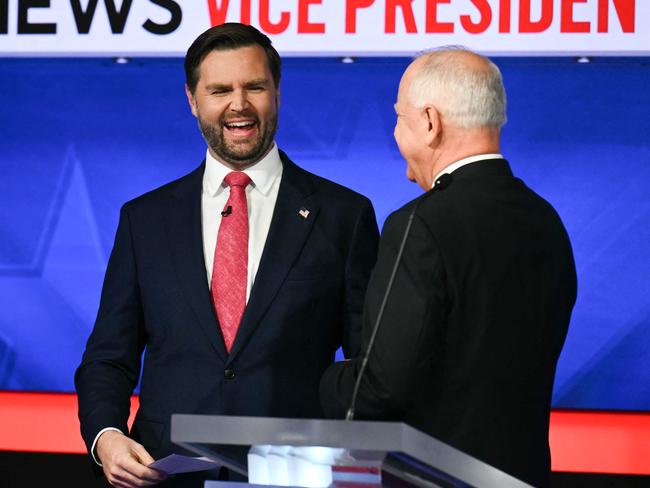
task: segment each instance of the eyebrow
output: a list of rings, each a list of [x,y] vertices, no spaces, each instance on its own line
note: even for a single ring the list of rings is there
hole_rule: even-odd
[[[258,86],[265,86],[268,84],[268,80],[264,78],[258,78],[260,79],[256,79],[248,81],[244,84],[245,87]]]
[[[205,86],[206,90],[211,91],[228,91],[233,89],[232,84],[212,83]],[[268,80],[264,78],[259,78],[248,81],[244,83],[244,87],[248,88],[260,86],[264,86],[268,85]]]
[[[206,85],[205,89],[209,91],[223,91],[232,90],[232,85],[217,83],[213,83]]]

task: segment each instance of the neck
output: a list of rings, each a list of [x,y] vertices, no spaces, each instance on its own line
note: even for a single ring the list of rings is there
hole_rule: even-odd
[[[434,150],[433,161],[431,168],[429,187],[433,184],[434,178],[452,164],[465,158],[482,154],[500,153],[499,134],[499,130],[490,128],[466,129],[451,128],[447,127],[438,147]]]

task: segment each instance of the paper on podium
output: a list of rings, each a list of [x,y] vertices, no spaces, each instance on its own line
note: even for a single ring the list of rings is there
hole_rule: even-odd
[[[169,475],[174,474],[201,471],[220,467],[220,465],[206,457],[192,457],[173,454],[158,460],[148,466],[149,467],[165,473]]]

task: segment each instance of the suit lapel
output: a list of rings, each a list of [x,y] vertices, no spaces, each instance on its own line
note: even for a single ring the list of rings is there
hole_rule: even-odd
[[[319,209],[315,204],[307,201],[307,197],[316,190],[312,180],[308,175],[294,164],[281,152],[283,163],[283,174],[271,223],[258,270],[244,314],[227,362],[232,361],[245,345],[261,321],[268,308],[278,292],[290,270],[296,261],[302,249],[316,219]],[[310,212],[305,216],[298,213],[304,208]]]
[[[212,346],[224,362],[227,356],[222,336],[214,313],[208,286],[203,252],[201,208],[202,181],[204,170],[204,163],[195,171],[179,182],[178,186],[173,190],[168,211],[168,227],[167,232],[173,260],[178,277],[179,284],[192,308],[200,326]]]

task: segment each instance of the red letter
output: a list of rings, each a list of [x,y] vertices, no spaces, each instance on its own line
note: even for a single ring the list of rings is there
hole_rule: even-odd
[[[510,0],[500,0],[499,17],[499,33],[509,33],[511,24],[511,4]]]
[[[588,0],[563,0],[561,8],[561,25],[560,32],[577,33],[586,33],[590,32],[590,26],[589,22],[573,22],[573,3],[584,3]]]
[[[466,31],[471,34],[478,34],[484,32],[489,27],[492,17],[492,12],[487,0],[471,0],[473,4],[477,7],[481,15],[481,17],[478,23],[474,23],[469,15],[462,15],[460,18],[461,24]]]
[[[454,24],[449,22],[437,22],[437,8],[439,3],[450,3],[450,0],[427,0],[426,9],[426,33],[454,33]]]
[[[309,10],[310,4],[315,4],[313,3],[321,4],[323,0],[300,0],[298,8],[298,33],[325,33],[325,24],[321,23],[309,23]]]
[[[408,33],[417,33],[417,28],[411,4],[411,0],[386,0],[385,23],[385,33],[395,33],[396,15],[396,9],[399,7],[402,11],[405,23],[406,31]]]
[[[251,0],[241,0],[241,15],[240,19],[241,23],[248,25],[250,25],[251,21]]]
[[[542,14],[540,20],[537,22],[532,22],[530,18],[530,6],[531,0],[520,0],[519,25],[519,32],[526,33],[532,33],[541,32],[549,28],[553,19],[553,0],[542,0]]]
[[[210,17],[211,26],[221,25],[225,22],[227,14],[229,4],[229,0],[222,0],[220,6],[217,6],[217,0],[208,0],[208,5]]]
[[[366,8],[370,6],[374,3],[374,0],[348,0],[346,6],[346,14],[345,33],[356,33],[356,19],[357,9],[362,8]]]
[[[622,30],[626,33],[631,33],[635,32],[635,0],[614,0],[614,3]],[[598,15],[598,32],[604,33],[608,32],[609,12],[609,4],[608,0],[599,0]]]
[[[279,22],[275,24],[270,21],[269,16],[269,4],[270,0],[260,0],[260,26],[262,30],[269,34],[279,34],[285,31],[289,25],[290,19],[290,12],[282,12],[281,17]]]

